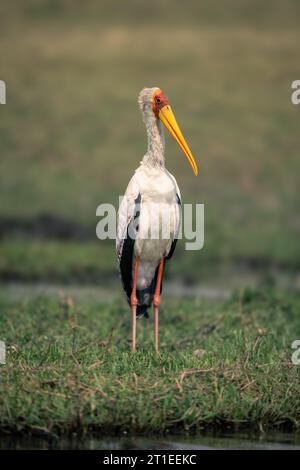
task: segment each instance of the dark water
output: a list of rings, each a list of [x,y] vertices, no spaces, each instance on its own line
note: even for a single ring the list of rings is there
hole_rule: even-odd
[[[17,450],[22,449],[41,449],[45,450],[58,449],[64,450],[64,449],[115,450],[137,449],[158,450],[195,450],[218,449],[265,449],[278,450],[283,449],[300,450],[300,433],[294,434],[276,432],[257,435],[250,435],[245,433],[223,434],[208,433],[195,437],[172,436],[168,437],[151,437],[147,438],[135,437],[91,437],[80,438],[75,436],[68,438],[48,438],[38,437],[0,436],[0,450],[9,449]]]

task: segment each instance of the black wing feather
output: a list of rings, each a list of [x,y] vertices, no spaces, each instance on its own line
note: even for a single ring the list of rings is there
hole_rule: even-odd
[[[173,241],[171,245],[170,251],[169,252],[167,256],[166,255],[166,260],[167,260],[171,259],[175,250],[178,238],[176,236]],[[177,192],[176,196],[177,200],[177,204],[181,207],[181,200]]]
[[[135,241],[129,234],[130,225],[139,217],[140,213],[139,208],[141,201],[141,195],[139,194],[135,200],[134,217],[129,223],[127,227],[126,237],[123,244],[121,257],[120,260],[120,270],[123,287],[126,293],[129,304],[132,290],[132,271],[133,267],[134,247]]]

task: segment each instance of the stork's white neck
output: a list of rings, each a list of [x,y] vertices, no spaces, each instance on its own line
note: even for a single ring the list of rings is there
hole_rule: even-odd
[[[149,166],[154,167],[165,167],[164,150],[165,146],[164,135],[161,121],[153,115],[148,115],[146,119],[145,118],[147,116],[144,116],[144,120],[146,126],[148,141],[148,147],[147,152],[143,158],[143,163]]]

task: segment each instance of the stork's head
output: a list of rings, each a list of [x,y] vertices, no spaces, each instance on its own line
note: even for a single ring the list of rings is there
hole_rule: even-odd
[[[182,134],[172,110],[168,99],[161,89],[154,87],[152,88],[145,88],[140,92],[138,100],[139,105],[143,113],[145,120],[150,119],[157,119],[161,121],[180,146],[183,152],[187,158],[196,176],[198,173],[198,169],[194,158]]]

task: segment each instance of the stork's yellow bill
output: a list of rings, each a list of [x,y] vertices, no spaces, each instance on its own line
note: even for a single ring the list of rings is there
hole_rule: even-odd
[[[198,172],[197,164],[189,147],[180,129],[173,112],[168,99],[160,89],[153,95],[153,110],[155,114],[162,122],[169,132],[177,142],[181,148],[188,160],[190,164],[195,175],[197,176]]]

